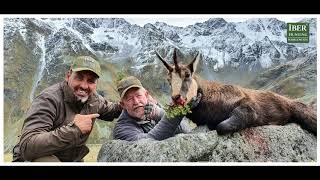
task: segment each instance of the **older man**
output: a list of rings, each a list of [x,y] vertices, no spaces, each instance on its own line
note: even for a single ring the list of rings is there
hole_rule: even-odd
[[[70,69],[67,73],[64,81],[57,84],[53,85],[42,91],[40,95],[36,97],[26,115],[19,143],[13,148],[13,161],[82,161],[84,156],[90,151],[85,145],[94,124],[95,118],[110,121],[119,116],[122,110],[121,106],[117,103],[113,103],[106,100],[101,96],[96,93],[96,89],[99,77],[101,77],[101,71],[99,63],[94,59],[88,56],[80,56],[74,60]]]
[[[178,116],[174,118],[169,119],[165,116],[165,112],[150,96],[149,92],[143,87],[141,83],[137,78],[131,76],[121,80],[118,84],[118,91],[121,98],[120,103],[123,109],[123,110],[116,124],[114,129],[113,134],[114,139],[120,139],[122,140],[133,141],[145,138],[149,138],[157,140],[162,140],[173,136],[177,133],[188,133],[191,129],[185,119],[182,122],[183,116]],[[196,107],[202,95],[198,95],[198,97],[191,102],[192,108]]]

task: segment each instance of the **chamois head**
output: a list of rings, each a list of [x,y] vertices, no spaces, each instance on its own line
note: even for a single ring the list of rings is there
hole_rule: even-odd
[[[157,57],[160,59],[167,69],[168,70],[167,79],[171,87],[171,95],[173,103],[183,105],[187,103],[191,100],[191,98],[197,95],[197,92],[198,86],[196,82],[193,78],[194,73],[196,69],[196,67],[200,58],[200,53],[198,52],[196,56],[193,59],[188,65],[180,64],[178,62],[176,49],[174,49],[173,55],[173,59],[174,65],[168,64],[166,60],[165,60],[156,52]]]

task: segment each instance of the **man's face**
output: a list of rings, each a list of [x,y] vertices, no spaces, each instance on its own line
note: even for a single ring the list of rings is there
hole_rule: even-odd
[[[144,106],[147,104],[148,100],[148,93],[145,89],[137,88],[131,88],[126,92],[124,97],[122,98],[120,103],[124,110],[125,108],[129,114],[130,115],[137,118],[142,119],[142,118],[144,115]]]
[[[90,95],[94,93],[96,90],[97,83],[98,77],[93,72],[89,71],[81,71],[75,72],[69,71],[66,77],[66,81],[67,81],[69,86],[72,90],[75,97],[83,103],[86,102]]]

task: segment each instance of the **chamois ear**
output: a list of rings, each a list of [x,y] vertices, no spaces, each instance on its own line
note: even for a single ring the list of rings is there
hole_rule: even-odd
[[[187,67],[189,68],[192,74],[196,71],[196,68],[200,58],[201,58],[201,55],[198,51],[196,55],[194,58]]]
[[[170,65],[161,57],[157,51],[155,51],[156,55],[162,62],[169,71],[170,72],[174,71],[172,70],[174,69],[170,66],[172,65]]]

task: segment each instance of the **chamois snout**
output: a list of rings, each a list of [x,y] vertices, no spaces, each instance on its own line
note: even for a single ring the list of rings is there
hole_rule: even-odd
[[[185,97],[184,99],[179,93],[178,95],[172,96],[172,100],[174,103],[175,104],[181,105],[185,105],[186,101]]]

